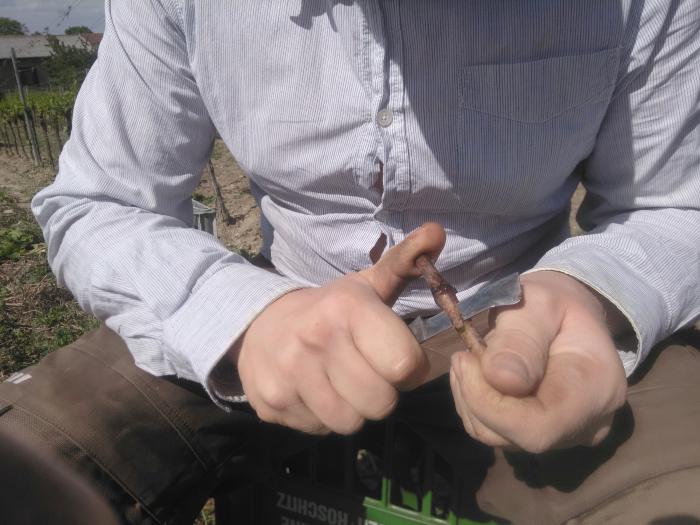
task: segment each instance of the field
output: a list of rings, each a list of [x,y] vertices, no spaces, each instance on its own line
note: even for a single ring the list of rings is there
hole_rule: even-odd
[[[71,342],[80,335],[96,325],[96,321],[81,311],[68,291],[58,288],[46,262],[45,247],[41,232],[27,208],[31,195],[50,180],[50,171],[32,168],[22,160],[4,157],[2,161],[2,178],[0,182],[0,380],[15,371],[31,364],[50,351]]]

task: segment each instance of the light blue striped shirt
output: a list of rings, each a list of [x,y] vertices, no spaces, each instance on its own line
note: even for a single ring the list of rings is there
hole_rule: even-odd
[[[61,155],[58,179],[34,198],[33,209],[45,233],[51,267],[80,303],[123,337],[140,366],[156,374],[175,374],[207,384],[210,371],[263,307],[288,290],[321,284],[371,264],[369,252],[383,233],[391,246],[426,220],[444,224],[449,238],[437,266],[466,298],[488,280],[513,271],[550,268],[571,274],[600,292],[622,310],[636,331],[639,348],[620,354],[630,374],[654,343],[700,316],[700,3],[696,0],[430,0],[106,0],[106,32],[98,58],[78,96],[72,137]],[[252,267],[207,234],[193,230],[190,198],[217,131],[248,175],[263,213],[264,251],[282,275]],[[424,284],[415,281],[400,297],[394,309],[404,317],[435,309]],[[579,215],[589,234],[568,239],[568,202],[580,178],[589,192]]]

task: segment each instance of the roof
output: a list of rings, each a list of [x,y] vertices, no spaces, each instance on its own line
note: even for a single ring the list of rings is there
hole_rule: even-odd
[[[80,35],[89,44],[93,46],[98,46],[101,42],[103,37],[103,33],[87,33]]]
[[[46,35],[14,35],[10,36],[0,36],[0,59],[7,59],[11,58],[11,49],[14,48],[16,53],[17,58],[44,58],[50,56],[51,52],[48,43]],[[86,44],[96,46],[101,39],[102,35],[98,33],[90,33],[83,35],[61,35],[56,37],[61,42],[68,46],[75,47],[80,47]]]

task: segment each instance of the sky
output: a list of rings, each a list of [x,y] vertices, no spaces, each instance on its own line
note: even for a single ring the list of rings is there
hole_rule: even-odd
[[[104,0],[0,0],[0,17],[6,17],[15,19],[26,25],[30,33],[37,31],[44,32],[48,26],[49,34],[63,34],[66,27],[84,25],[96,32],[102,32],[104,28]],[[70,9],[69,15],[65,16]]]

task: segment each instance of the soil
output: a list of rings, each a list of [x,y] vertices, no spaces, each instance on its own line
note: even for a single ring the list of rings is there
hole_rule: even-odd
[[[32,197],[36,192],[50,183],[54,175],[53,169],[48,167],[34,167],[31,161],[17,156],[10,156],[0,153],[0,191],[3,191],[15,199],[22,206],[28,208]]]
[[[194,194],[196,199],[217,210],[217,220],[216,224],[218,237],[227,248],[251,256],[257,254],[260,248],[261,240],[259,229],[260,216],[259,211],[249,189],[248,180],[224,144],[219,140],[215,145],[211,158],[215,176],[220,187],[224,205],[233,219],[229,224],[224,220],[221,203],[217,203],[214,189],[209,170],[205,167],[201,181]],[[24,158],[0,153],[0,190],[10,195],[23,207],[29,208],[32,195],[50,183],[54,176],[54,170],[49,167],[34,167],[30,161]]]
[[[260,227],[260,212],[250,192],[248,180],[223,142],[219,140],[215,144],[211,159],[216,180],[220,186],[223,204],[228,211],[232,219],[228,224],[224,217],[221,202],[216,202],[214,185],[211,179],[210,171],[206,167],[200,183],[195,193],[195,199],[201,195],[207,198],[204,203],[217,209],[217,234],[222,243],[228,248],[248,256],[254,256],[259,252],[261,244]]]

